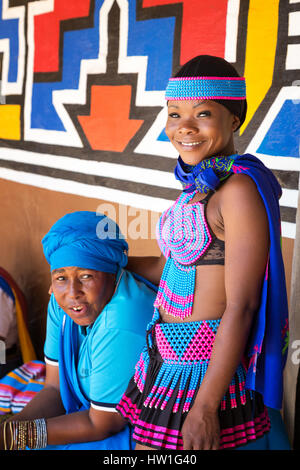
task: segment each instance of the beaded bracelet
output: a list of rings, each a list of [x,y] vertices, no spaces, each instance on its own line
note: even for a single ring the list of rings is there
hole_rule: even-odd
[[[12,422],[9,422],[9,427],[11,434],[12,437],[12,431],[13,427],[12,426]],[[13,448],[13,440],[11,437],[11,442],[9,451],[10,450],[14,449]]]
[[[3,436],[4,446],[4,450],[7,450],[6,434],[6,428],[7,422],[5,421],[3,425]]]
[[[9,423],[5,422],[3,427],[3,431],[4,449],[8,451],[7,440],[7,424],[9,424],[10,442],[10,450],[25,450],[27,447],[31,449],[39,449],[47,447],[47,428],[45,419],[36,419],[31,421],[10,421]]]
[[[4,450],[8,450],[7,443],[7,435],[6,430],[7,424],[9,425],[10,437],[10,446],[9,450],[12,450],[13,448],[13,442],[14,442],[12,437],[13,435],[12,427],[12,423],[7,421],[6,420],[3,424],[3,436],[4,446]]]
[[[45,448],[47,445],[47,433],[46,420],[44,419],[37,419],[35,420],[36,426],[36,431],[37,435],[36,440],[36,447],[34,448]]]

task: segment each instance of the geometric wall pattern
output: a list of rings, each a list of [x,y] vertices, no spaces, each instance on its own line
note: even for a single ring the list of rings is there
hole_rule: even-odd
[[[238,153],[250,151],[271,168],[283,187],[281,206],[283,236],[294,239],[300,164],[300,0],[135,0],[0,0],[0,178],[53,190],[127,204],[135,207],[161,212],[174,200],[180,188],[172,174],[177,156],[164,132],[165,112],[164,91],[168,78],[188,59],[202,53],[226,57],[247,79],[248,115],[236,143]]]

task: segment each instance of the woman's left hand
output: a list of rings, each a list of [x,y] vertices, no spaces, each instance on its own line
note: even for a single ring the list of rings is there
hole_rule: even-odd
[[[182,427],[183,445],[184,450],[215,450],[219,449],[220,441],[220,429],[218,411],[204,410],[196,408],[192,408],[188,414]]]

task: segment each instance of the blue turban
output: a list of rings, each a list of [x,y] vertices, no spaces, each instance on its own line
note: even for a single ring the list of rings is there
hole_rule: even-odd
[[[119,267],[124,267],[127,263],[127,257],[128,245],[117,224],[105,215],[94,212],[86,211],[80,211],[67,214],[56,222],[42,240],[44,253],[47,260],[51,267],[51,271],[60,268],[74,266],[86,269],[90,269],[110,273],[116,273]]]

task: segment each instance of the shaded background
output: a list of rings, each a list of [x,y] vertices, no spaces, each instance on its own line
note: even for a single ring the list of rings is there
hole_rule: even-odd
[[[297,235],[296,224],[299,188],[300,82],[300,0],[146,0],[0,0],[0,217],[0,265],[14,277],[24,292],[29,306],[29,328],[38,355],[42,357],[50,270],[42,254],[41,239],[55,221],[69,211],[107,209],[108,215],[114,216],[127,236],[131,255],[159,254],[153,231],[154,221],[178,194],[180,188],[172,175],[177,156],[164,132],[165,115],[164,91],[168,78],[185,62],[197,54],[209,54],[225,57],[247,79],[248,117],[235,141],[238,153],[251,152],[263,161],[274,173],[283,187],[281,202],[283,252],[289,292],[297,289],[295,254]],[[292,441],[296,395],[296,376],[299,366],[288,360],[288,393],[285,400],[288,427]],[[300,339],[300,327],[293,319],[291,339]]]

